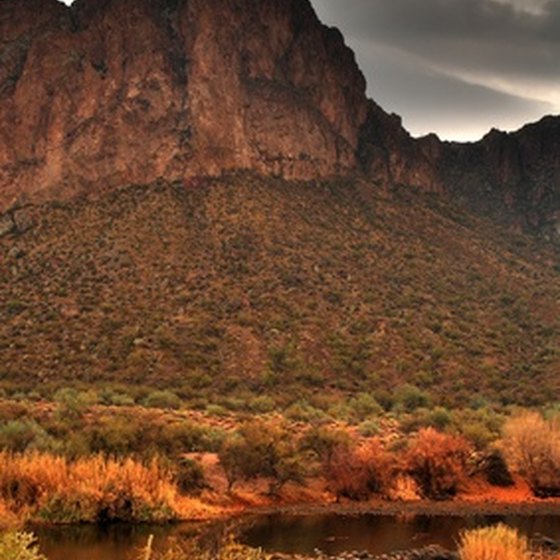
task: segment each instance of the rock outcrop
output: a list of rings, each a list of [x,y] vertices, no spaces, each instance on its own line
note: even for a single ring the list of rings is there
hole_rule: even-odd
[[[549,238],[560,241],[560,117],[545,117],[540,122],[528,125],[516,132],[508,134],[494,129],[479,142],[471,144],[446,144],[440,162],[440,176],[448,191],[478,212],[491,213],[508,221],[514,220],[519,228],[542,232]]]
[[[161,178],[171,182],[197,176],[218,175],[230,169],[249,169],[294,180],[362,173],[380,186],[400,185],[454,195],[477,211],[490,212],[522,227],[534,228],[560,240],[560,118],[551,117],[511,135],[494,131],[475,144],[443,143],[434,134],[416,140],[405,131],[398,116],[388,114],[365,96],[365,80],[339,31],[320,24],[308,0],[77,0],[70,9],[55,0],[3,0],[0,21],[0,212],[30,202],[71,197],[81,193],[96,193],[133,183],[150,183]]]
[[[346,173],[355,167],[359,132],[367,112],[364,79],[340,33],[320,24],[308,0],[79,0],[69,9],[55,0],[3,0],[0,18],[0,208],[4,209],[27,200],[51,199],[138,182],[217,174],[230,168],[248,168],[289,178],[308,178]]]

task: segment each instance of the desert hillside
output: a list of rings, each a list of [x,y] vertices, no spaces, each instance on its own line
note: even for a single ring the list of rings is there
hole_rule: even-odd
[[[229,407],[267,394],[284,406],[297,401],[326,402],[342,393],[366,391],[385,403],[395,388],[407,382],[426,392],[435,403],[450,406],[484,402],[538,404],[554,400],[560,392],[558,335],[560,294],[558,254],[530,237],[514,234],[464,212],[442,197],[404,189],[381,190],[362,180],[299,183],[241,174],[187,183],[132,186],[94,199],[27,207],[15,214],[22,228],[0,238],[0,302],[3,318],[0,327],[0,378],[4,387],[19,387],[47,393],[59,385],[120,383],[172,389],[192,405],[213,401]]]

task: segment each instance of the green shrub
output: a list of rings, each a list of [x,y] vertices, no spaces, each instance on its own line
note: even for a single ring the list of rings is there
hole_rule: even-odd
[[[183,457],[179,459],[174,470],[174,479],[180,491],[187,494],[195,494],[207,487],[207,485],[202,468],[199,463],[192,459]]]
[[[352,413],[353,421],[359,422],[370,416],[376,416],[382,413],[383,409],[373,396],[367,393],[359,393],[349,401],[348,405]]]
[[[379,423],[375,420],[370,419],[363,422],[358,426],[358,430],[360,434],[364,437],[370,437],[375,436],[380,434],[380,428]]]
[[[302,437],[300,443],[300,448],[303,452],[307,452],[311,451],[320,461],[324,462],[329,460],[335,450],[343,446],[350,447],[350,436],[346,431],[338,429],[334,429],[324,426],[310,428]]]
[[[6,450],[16,452],[23,452],[32,443],[37,433],[38,426],[26,420],[13,420],[0,427],[0,450]]]
[[[315,422],[323,420],[328,416],[324,412],[316,408],[305,400],[302,400],[292,404],[289,408],[284,411],[284,416],[291,420],[303,422]]]
[[[302,482],[304,474],[303,461],[293,437],[283,425],[276,423],[255,420],[246,423],[232,436],[226,439],[219,452],[219,458],[227,477],[229,489],[239,480],[248,480],[260,477],[266,477],[271,479],[269,490],[273,493],[277,493],[285,483],[290,481],[297,482]]]
[[[143,405],[150,408],[173,409],[178,409],[181,407],[182,403],[181,399],[173,392],[169,390],[159,390],[149,393],[143,401]]]
[[[198,452],[215,452],[219,450],[224,439],[225,435],[222,429],[204,426],[191,421],[182,421],[164,426],[159,438],[159,448],[162,453],[169,455],[177,455],[185,453]]]
[[[91,404],[87,396],[87,394],[78,392],[78,391],[72,388],[60,388],[55,394],[53,398],[58,405],[58,413],[59,417],[68,420],[75,420],[81,417],[87,407]]]
[[[419,408],[424,408],[430,406],[430,396],[425,392],[413,385],[405,384],[397,388],[395,394],[395,402],[394,407],[396,411],[401,411],[411,412]]]
[[[449,426],[452,422],[452,416],[450,412],[445,408],[441,407],[437,407],[429,414],[428,424],[438,430],[443,430]]]

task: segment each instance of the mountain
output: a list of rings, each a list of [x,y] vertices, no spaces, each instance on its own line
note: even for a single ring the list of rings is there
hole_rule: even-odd
[[[434,135],[414,140],[403,128],[399,117],[387,114],[365,95],[365,80],[338,30],[321,25],[308,0],[77,0],[70,9],[55,0],[3,0],[0,22],[0,212],[30,202],[69,198],[80,193],[97,193],[133,183],[182,180],[198,176],[216,176],[231,169],[248,169],[289,179],[312,179],[361,173],[378,185],[403,185],[431,192],[447,193],[473,209],[555,240],[560,240],[560,117],[550,117],[510,135],[493,130],[480,142],[466,145],[442,142]]]
[[[202,175],[218,175],[226,169],[246,168],[291,179],[346,173],[355,168],[358,133],[366,114],[365,82],[339,32],[320,25],[308,1],[287,0],[100,0],[77,1],[70,10],[55,0],[3,0],[0,33],[3,39],[0,84],[1,208],[29,200],[46,200],[99,190],[101,183],[107,189],[137,182],[152,182],[159,178],[175,180]]]
[[[560,119],[552,116],[509,135],[494,130],[477,144],[443,143],[434,135],[414,140],[403,127],[398,116],[388,114],[365,96],[365,81],[339,31],[322,26],[307,0],[77,0],[70,9],[55,0],[0,0],[0,283],[0,388],[46,391],[70,383],[171,387],[190,400],[241,400],[271,394],[280,404],[305,399],[321,406],[343,392],[369,392],[384,400],[395,387],[409,382],[443,405],[469,404],[473,400],[534,404],[552,401],[559,395],[560,268],[557,242],[560,238]]]

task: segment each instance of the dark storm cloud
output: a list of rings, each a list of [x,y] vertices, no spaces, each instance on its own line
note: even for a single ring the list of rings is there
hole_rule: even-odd
[[[340,27],[357,54],[361,66],[368,79],[370,93],[388,109],[401,113],[412,132],[419,134],[434,129],[444,137],[471,138],[479,136],[492,126],[510,129],[548,113],[558,112],[560,108],[560,0],[312,0],[319,15],[326,23]]]

